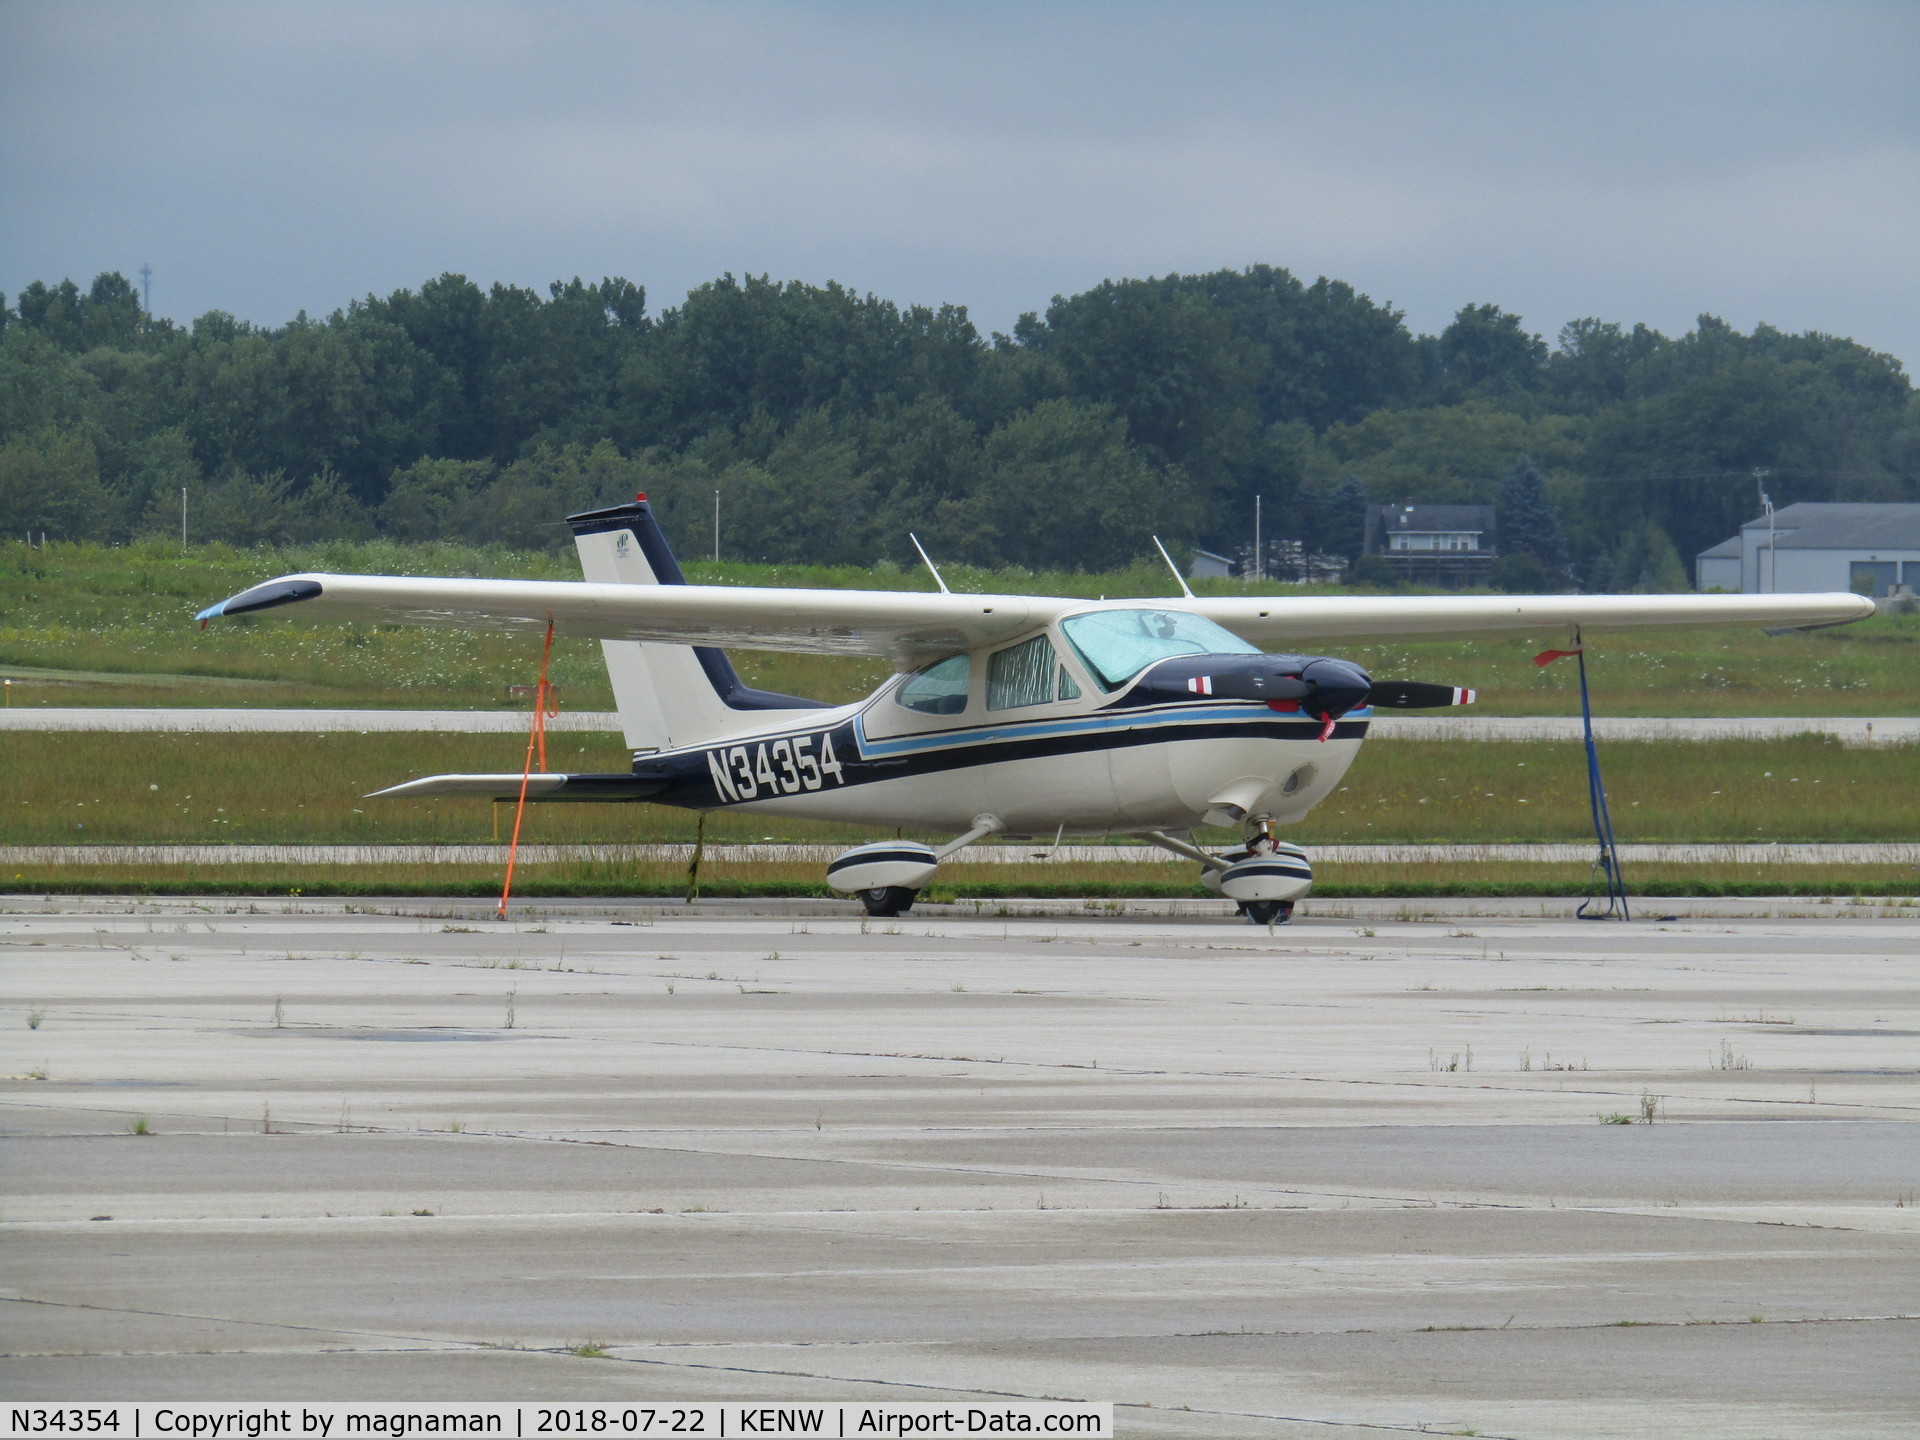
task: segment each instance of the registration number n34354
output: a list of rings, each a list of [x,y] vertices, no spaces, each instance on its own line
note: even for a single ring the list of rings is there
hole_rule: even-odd
[[[710,775],[717,797],[724,802],[747,801],[763,796],[788,795],[819,790],[829,783],[844,786],[843,767],[836,756],[830,732],[807,735],[707,751]]]

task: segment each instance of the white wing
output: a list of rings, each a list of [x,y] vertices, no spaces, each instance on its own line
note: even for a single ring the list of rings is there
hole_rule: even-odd
[[[1021,597],[903,592],[303,574],[268,581],[201,612],[200,620],[273,610],[304,618],[540,632],[551,622],[556,635],[787,651],[880,655],[904,662],[992,643],[1042,625],[1075,602]]]
[[[1628,629],[1706,627],[1814,628],[1853,622],[1874,614],[1873,601],[1850,593],[1727,595],[1718,594],[1499,596],[1334,596],[1207,598],[1156,604],[1197,612],[1247,640],[1266,647],[1293,645],[1312,639],[1419,640],[1509,633],[1568,634],[1576,628],[1588,633]]]
[[[280,609],[308,618],[536,632],[552,624],[557,635],[787,651],[879,655],[903,664],[1016,637],[1073,611],[1103,607],[1070,598],[901,592],[304,574],[269,581],[201,612],[200,620]],[[1553,635],[1637,628],[1725,626],[1796,628],[1844,624],[1873,614],[1871,600],[1844,593],[1775,595],[1429,596],[1330,596],[1164,599],[1104,602],[1198,613],[1256,644],[1273,647],[1321,639],[1409,640],[1506,633]]]

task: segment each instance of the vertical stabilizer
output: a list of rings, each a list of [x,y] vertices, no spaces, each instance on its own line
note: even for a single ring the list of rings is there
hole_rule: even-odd
[[[820,707],[821,702],[756,690],[742,684],[723,650],[711,647],[607,640],[601,642],[620,720],[630,749],[653,750],[687,745],[748,728],[766,719],[765,710]],[[643,494],[631,503],[566,517],[575,537],[584,577],[588,582],[648,585],[687,583]]]

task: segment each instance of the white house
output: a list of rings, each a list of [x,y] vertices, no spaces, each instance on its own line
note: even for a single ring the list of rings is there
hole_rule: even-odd
[[[1879,598],[1901,584],[1920,590],[1920,503],[1796,503],[1775,511],[1771,531],[1764,515],[1743,525],[1739,534],[1696,555],[1696,588],[1755,593],[1792,593],[1850,591]]]

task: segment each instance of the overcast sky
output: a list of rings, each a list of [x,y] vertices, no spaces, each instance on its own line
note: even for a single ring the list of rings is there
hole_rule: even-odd
[[[1920,4],[1387,4],[944,4],[238,3],[0,0],[0,289],[152,264],[154,310],[184,320],[216,307],[268,325],[452,271],[520,284],[619,274],[645,286],[655,312],[722,270],[843,283],[905,302],[963,302],[986,330],[1106,278],[1268,263],[1344,279],[1434,332],[1464,303],[1496,301],[1551,338],[1565,321],[1588,314],[1682,333],[1703,310],[1736,324],[1830,331],[1920,362]]]

